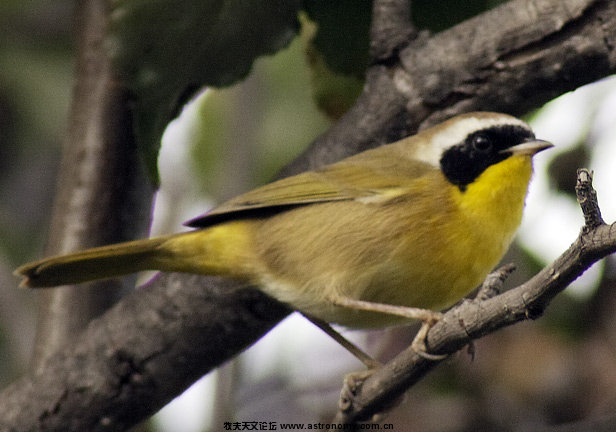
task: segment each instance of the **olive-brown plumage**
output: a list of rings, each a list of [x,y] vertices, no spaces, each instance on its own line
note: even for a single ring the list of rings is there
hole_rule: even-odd
[[[313,317],[351,327],[377,327],[400,323],[404,318],[340,305],[346,299],[436,310],[449,306],[475,288],[505,253],[520,222],[526,194],[532,171],[532,155],[552,145],[536,140],[530,128],[515,117],[494,113],[471,113],[457,117],[398,142],[367,151],[322,168],[277,181],[232,199],[189,223],[195,230],[191,232],[103,247],[46,259],[20,267],[15,273],[25,277],[24,286],[39,287],[77,283],[149,269],[229,276],[258,286],[266,293]]]

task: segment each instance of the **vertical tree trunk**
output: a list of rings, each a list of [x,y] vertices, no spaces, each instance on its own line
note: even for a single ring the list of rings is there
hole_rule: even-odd
[[[145,234],[148,225],[153,188],[147,178],[133,134],[132,120],[128,105],[130,95],[116,75],[106,54],[104,41],[108,19],[108,9],[106,0],[81,0],[76,2],[75,22],[76,26],[77,52],[75,67],[75,83],[48,242],[45,253],[49,255],[63,253],[83,248],[127,240]],[[90,319],[104,311],[118,298],[123,284],[118,281],[92,282],[89,287],[69,287],[37,292],[39,304],[37,333],[32,366],[37,369],[47,356],[82,329]]]

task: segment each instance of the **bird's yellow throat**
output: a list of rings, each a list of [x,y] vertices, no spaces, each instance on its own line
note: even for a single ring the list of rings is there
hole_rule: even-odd
[[[520,223],[524,206],[529,183],[532,175],[532,161],[530,156],[524,155],[515,155],[487,168],[473,183],[469,184],[464,192],[459,189],[453,190],[453,197],[460,210],[460,217],[471,217],[479,223],[478,229],[484,229],[487,236],[498,236],[500,232],[506,235],[504,237],[513,235]]]
[[[379,147],[317,170],[284,179],[240,195],[190,223],[196,230],[186,233],[107,246],[46,259],[21,266],[15,273],[25,277],[24,286],[41,287],[76,283],[122,275],[146,269],[230,276],[253,284],[272,296],[313,317],[352,327],[370,327],[394,324],[408,320],[358,303],[387,304],[408,308],[438,309],[451,305],[475,288],[502,257],[509,245],[521,220],[525,198],[532,171],[532,156],[552,145],[536,139],[530,127],[520,120],[507,115],[494,113],[469,113],[452,119],[393,144]]]

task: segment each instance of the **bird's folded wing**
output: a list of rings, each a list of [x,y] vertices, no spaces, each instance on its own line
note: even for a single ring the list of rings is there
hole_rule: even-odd
[[[264,216],[299,206],[316,203],[351,200],[364,200],[369,203],[371,199],[387,199],[401,193],[417,178],[423,175],[430,167],[420,162],[395,157],[372,150],[315,171],[311,171],[279,180],[238,196],[224,203],[205,214],[187,222],[186,225],[199,228],[238,218]]]

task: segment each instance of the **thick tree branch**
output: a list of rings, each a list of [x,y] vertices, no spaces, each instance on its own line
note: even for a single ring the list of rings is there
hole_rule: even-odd
[[[372,22],[370,38],[370,54],[371,58],[374,63],[390,60],[396,56],[401,48],[409,44],[416,34],[416,31],[411,22],[411,0],[375,0],[373,5],[372,16]]]
[[[215,368],[252,343],[288,313],[286,308],[258,291],[244,288],[235,289],[229,280],[172,274],[163,274],[156,280],[124,298],[101,317],[92,321],[86,329],[60,352],[46,360],[34,374],[11,385],[0,396],[0,431],[122,431],[151,415],[202,376],[204,371]]]
[[[340,159],[371,147],[394,141],[456,114],[476,110],[489,110],[521,115],[547,102],[556,96],[607,76],[616,72],[616,4],[608,0],[514,0],[431,37],[422,34],[399,53],[399,59],[386,66],[387,61],[374,66],[368,71],[365,91],[351,110],[325,134],[317,139],[306,152],[285,170],[286,174],[304,170]]]
[[[453,354],[474,340],[517,322],[540,317],[552,299],[595,262],[616,251],[616,223],[607,225],[601,220],[590,174],[585,170],[580,170],[576,189],[586,222],[575,242],[552,264],[548,266],[527,282],[502,294],[486,299],[468,300],[448,311],[440,322],[430,329],[427,336],[427,345],[433,354]],[[429,360],[409,347],[381,368],[377,369],[355,392],[351,400],[345,400],[340,404],[346,408],[338,412],[336,422],[349,423],[368,419],[389,405],[441,361]]]
[[[616,2],[605,0],[515,0],[509,4],[432,37],[424,36],[414,40],[390,61],[380,61],[369,69],[365,91],[351,111],[327,133],[319,138],[284,174],[289,174],[337,160],[348,155],[407,135],[448,115],[471,109],[497,110],[519,114],[548,100],[555,95],[616,72]],[[280,306],[251,291],[231,291],[229,284],[213,278],[184,275],[164,275],[144,288],[121,300],[115,307],[90,324],[86,332],[46,361],[36,374],[22,378],[0,395],[0,427],[10,430],[93,430],[119,430],[149,416],[193,381],[235,355],[255,341],[287,313]],[[489,330],[494,323],[480,319],[488,300],[480,309],[470,303],[471,313],[463,316],[466,330],[473,336]],[[448,341],[437,336],[449,326],[464,334],[455,316],[432,328],[428,341],[432,349],[442,352]]]

